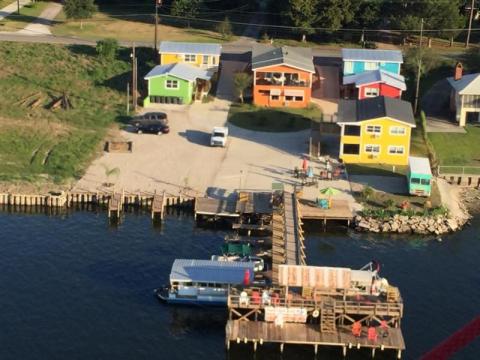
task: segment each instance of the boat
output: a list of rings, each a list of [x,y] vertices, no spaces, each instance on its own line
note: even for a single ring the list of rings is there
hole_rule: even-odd
[[[253,283],[255,262],[233,262],[206,260],[188,259],[176,259],[172,266],[170,274],[170,284],[155,290],[157,297],[162,301],[169,304],[213,306],[226,306],[230,287],[242,285],[247,286]]]
[[[215,261],[234,262],[252,262],[255,264],[254,269],[255,272],[261,272],[263,271],[265,266],[263,258],[262,258],[258,256],[254,256],[250,255],[242,257],[238,256],[211,255],[211,260]]]

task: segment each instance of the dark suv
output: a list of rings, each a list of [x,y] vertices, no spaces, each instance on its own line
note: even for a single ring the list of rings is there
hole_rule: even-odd
[[[168,133],[170,129],[169,130],[167,115],[164,113],[158,112],[153,113],[147,113],[141,116],[135,118],[130,121],[130,125],[133,127],[134,131],[139,134],[143,133],[164,134]]]

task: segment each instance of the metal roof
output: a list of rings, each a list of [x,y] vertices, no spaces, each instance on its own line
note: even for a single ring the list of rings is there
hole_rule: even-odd
[[[405,101],[382,96],[360,100],[340,100],[338,112],[338,121],[339,123],[364,121],[384,117],[388,117],[403,122],[407,123],[413,127],[416,126],[411,104]]]
[[[155,66],[144,78],[145,79],[161,76],[167,75],[171,75],[182,79],[190,81],[194,81],[198,78],[202,79],[209,80],[211,77],[210,73],[206,70],[190,65],[182,63],[172,63],[174,64],[159,65]]]
[[[204,282],[222,284],[243,284],[246,269],[250,271],[250,282],[253,282],[254,278],[254,262],[233,262],[206,260],[186,259],[176,259],[173,264],[170,275],[170,281],[185,282]]]
[[[220,55],[222,48],[220,44],[212,43],[197,43],[183,42],[161,41],[159,48],[159,53],[165,53],[188,54],[211,55]]]
[[[343,79],[343,85],[353,84],[357,87],[367,84],[378,83],[384,83],[388,85],[392,86],[405,92],[406,88],[405,80],[404,76],[385,71],[380,69],[380,70],[367,71],[357,74],[346,76]]]
[[[310,48],[304,48],[284,46],[280,48],[264,45],[254,44],[252,51],[252,69],[254,70],[260,68],[278,65],[284,65],[289,66],[313,73],[315,73],[315,69],[313,63],[313,56]]]
[[[446,78],[451,85],[459,94],[464,95],[480,95],[480,73],[475,73],[473,74],[463,75],[460,80],[456,80],[452,77]]]
[[[410,171],[411,173],[427,175],[433,176],[432,175],[429,159],[428,158],[416,157],[409,157],[409,165]]]
[[[403,63],[403,56],[401,51],[397,50],[387,50],[365,49],[342,49],[342,57],[343,61],[365,61],[388,62]]]

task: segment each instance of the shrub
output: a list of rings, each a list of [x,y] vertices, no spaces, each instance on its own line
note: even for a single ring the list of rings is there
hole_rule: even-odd
[[[363,199],[368,200],[374,193],[374,189],[367,185],[365,186],[364,186],[361,192],[361,195]]]
[[[116,56],[118,51],[119,45],[117,40],[115,39],[103,39],[105,40],[101,40],[97,41],[96,47],[96,51],[100,58],[108,60],[113,60]]]

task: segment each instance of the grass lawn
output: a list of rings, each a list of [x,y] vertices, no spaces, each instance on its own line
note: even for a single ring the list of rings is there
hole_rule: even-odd
[[[427,200],[430,200],[433,208],[442,206],[441,197],[437,186],[435,182],[432,185],[432,192],[430,198],[416,196],[393,194],[378,191],[374,191],[371,197],[367,201],[358,193],[354,193],[354,196],[357,201],[363,204],[370,209],[385,209],[388,202],[393,200],[394,208],[398,208],[401,204],[405,200],[409,202],[411,206],[412,210],[418,211],[422,211],[424,209],[424,205]]]
[[[37,2],[28,4],[20,8],[20,16],[15,12],[0,22],[0,31],[17,31],[22,29],[38,17],[44,9],[45,10],[50,4],[50,2],[39,1]]]
[[[461,172],[461,166],[475,166],[480,167],[480,147],[479,143],[480,139],[480,126],[468,125],[466,128],[467,134],[455,133],[429,133],[428,135],[437,155],[440,165],[451,166],[458,166],[458,168],[450,168],[443,172]],[[477,169],[467,168],[465,172],[474,173],[480,173],[480,168]]]
[[[103,61],[98,59],[92,47],[1,42],[0,47],[0,116],[0,181],[47,179],[51,181],[60,182],[79,177],[92,158],[107,130],[114,122],[123,119],[125,107],[124,85],[129,77],[129,53],[127,49],[120,53],[121,60]],[[48,104],[63,94],[67,93],[73,108],[67,110],[50,110]],[[36,99],[40,99],[36,107],[30,106]],[[27,101],[21,101],[30,96]]]
[[[234,125],[243,128],[251,130],[269,132],[290,132],[304,130],[310,128],[312,118],[316,119],[321,117],[321,110],[317,107],[312,106],[304,109],[278,108],[269,108],[259,107],[249,104],[232,104],[228,116],[228,121]]]
[[[16,5],[16,1],[14,0],[0,0],[0,9],[1,9],[11,4],[11,3],[15,3]]]
[[[349,175],[361,175],[384,176],[398,176],[403,177],[407,172],[409,166],[395,166],[395,173],[392,165],[378,164],[346,164],[347,171]]]
[[[145,42],[154,41],[154,29],[153,18],[147,17],[133,21],[127,19],[113,18],[106,13],[99,12],[94,15],[92,19],[87,19],[82,22],[82,29],[79,21],[71,21],[66,19],[65,15],[62,10],[56,19],[58,22],[52,29],[53,34],[61,36],[72,36],[95,40],[111,37],[121,41],[140,41]],[[158,37],[159,41],[165,40],[174,41],[207,42],[223,42],[222,37],[217,32],[190,28],[183,28],[164,25],[160,23],[158,30]],[[234,36],[229,42],[235,40]]]

